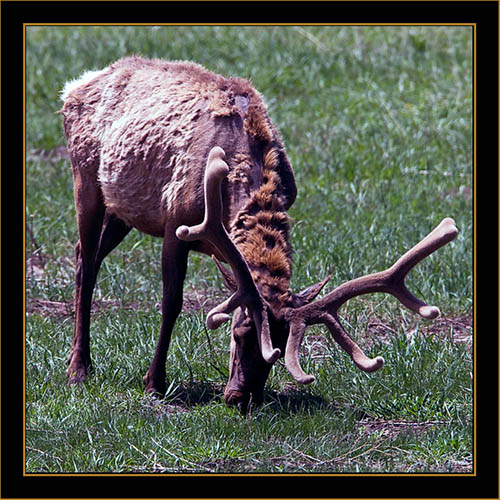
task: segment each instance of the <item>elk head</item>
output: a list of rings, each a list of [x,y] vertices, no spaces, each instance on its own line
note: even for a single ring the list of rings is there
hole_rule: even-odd
[[[433,231],[386,270],[358,278],[342,284],[319,300],[314,300],[330,277],[298,294],[287,291],[279,296],[264,299],[253,278],[247,263],[222,224],[222,202],[221,183],[230,170],[223,160],[225,153],[220,147],[213,147],[209,154],[204,180],[205,216],[202,223],[193,227],[180,226],[176,233],[178,238],[188,241],[204,240],[211,244],[231,267],[231,272],[214,258],[228,286],[234,292],[229,298],[209,312],[206,321],[208,328],[215,329],[230,318],[229,314],[237,309],[232,324],[230,374],[224,397],[228,404],[238,405],[245,412],[251,399],[256,405],[262,401],[264,385],[273,363],[284,355],[286,368],[297,383],[306,384],[314,382],[314,376],[304,373],[299,362],[299,351],[307,327],[314,324],[324,324],[338,343],[350,356],[355,364],[364,372],[372,372],[381,368],[385,362],[382,357],[368,358],[342,327],[338,317],[338,309],[351,298],[364,294],[379,292],[392,294],[404,305],[424,318],[433,319],[439,315],[439,308],[426,304],[414,296],[406,287],[404,281],[407,274],[415,265],[435,251],[455,238],[458,231],[452,218],[445,218]]]

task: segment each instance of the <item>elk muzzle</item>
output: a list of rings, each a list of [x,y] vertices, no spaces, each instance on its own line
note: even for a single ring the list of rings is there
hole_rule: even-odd
[[[230,348],[230,360],[229,379],[225,389],[224,396],[225,402],[231,406],[237,406],[242,413],[247,413],[250,404],[258,406],[264,401],[264,387],[270,372],[272,364],[265,361],[261,353],[254,322],[239,308],[234,315]]]

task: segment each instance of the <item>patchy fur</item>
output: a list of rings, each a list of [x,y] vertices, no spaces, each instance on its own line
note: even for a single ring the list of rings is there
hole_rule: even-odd
[[[275,169],[281,168],[288,188],[283,191],[287,206],[294,202],[296,192],[293,175],[278,134],[270,120],[260,94],[247,81],[240,78],[223,78],[191,62],[168,62],[129,56],[100,71],[85,73],[81,79],[68,83],[63,92],[64,104],[62,111],[73,168],[90,170],[98,178],[107,210],[130,225],[150,234],[162,236],[166,224],[189,224],[197,221],[203,214],[203,173],[208,152],[213,145],[220,145],[225,151],[230,170],[225,219],[227,225],[262,182],[262,168],[271,165]],[[266,151],[264,159],[257,154],[259,150]],[[262,196],[270,196],[263,191]]]
[[[291,251],[289,241],[289,221],[286,211],[295,200],[296,190],[293,174],[278,132],[269,118],[262,98],[249,82],[240,78],[223,78],[192,62],[169,62],[130,57],[118,61],[105,69],[86,73],[80,79],[67,83],[62,94],[64,101],[62,112],[73,167],[98,180],[107,211],[117,216],[127,224],[152,235],[162,236],[166,226],[190,225],[201,221],[203,214],[203,176],[208,152],[216,144],[224,149],[230,170],[224,192],[224,222],[248,263],[253,277],[264,297],[269,300],[288,293],[291,270]],[[209,253],[214,250],[199,243],[195,249]]]

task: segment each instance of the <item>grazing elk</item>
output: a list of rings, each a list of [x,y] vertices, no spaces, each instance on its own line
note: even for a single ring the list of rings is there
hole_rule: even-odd
[[[67,84],[62,94],[64,126],[74,177],[74,190],[80,239],[76,246],[76,311],[74,337],[67,368],[70,384],[85,381],[90,367],[89,328],[92,295],[100,265],[107,254],[116,247],[132,227],[151,235],[163,238],[162,261],[163,290],[161,331],[153,360],[144,378],[147,392],[164,394],[166,357],[173,326],[181,310],[184,278],[190,249],[212,255],[233,295],[207,314],[207,326],[213,329],[229,319],[233,311],[229,380],[225,390],[225,401],[246,410],[251,397],[255,404],[262,402],[264,385],[273,363],[284,354],[286,367],[297,383],[308,384],[315,378],[302,372],[299,362],[299,351],[306,327],[322,322],[362,371],[375,371],[383,365],[383,358],[368,359],[342,328],[337,315],[340,306],[355,295],[385,291],[397,297],[404,305],[426,318],[435,318],[440,310],[424,304],[407,290],[403,280],[412,267],[458,234],[453,220],[448,218],[388,270],[349,281],[313,303],[328,278],[296,295],[290,291],[291,256],[288,210],[296,198],[295,179],[280,137],[268,115],[260,94],[245,79],[221,77],[192,62],[175,62],[129,57]],[[230,270],[219,261],[228,263]]]

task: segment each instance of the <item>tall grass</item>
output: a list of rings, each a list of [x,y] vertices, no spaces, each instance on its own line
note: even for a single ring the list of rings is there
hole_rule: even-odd
[[[439,306],[448,321],[433,323],[415,319],[390,298],[378,294],[353,301],[342,311],[350,333],[371,353],[383,355],[388,363],[378,375],[361,374],[320,329],[312,329],[303,349],[303,366],[318,377],[314,386],[295,388],[280,363],[272,370],[265,404],[245,419],[223,404],[221,396],[228,368],[229,326],[206,335],[202,312],[184,311],[176,325],[167,365],[169,392],[162,403],[142,394],[142,378],[152,356],[161,318],[156,305],[161,299],[160,241],[133,231],[105,262],[99,277],[96,299],[117,301],[112,309],[94,314],[91,333],[95,373],[83,387],[67,387],[64,373],[72,332],[72,316],[37,309],[27,319],[26,464],[28,472],[87,471],[309,472],[470,471],[472,448],[472,359],[469,343],[456,341],[464,331],[469,335],[472,306],[472,30],[467,27],[228,27],[32,27],[27,27],[26,87],[27,105],[26,218],[30,233],[27,238],[27,301],[46,300],[70,303],[73,293],[73,246],[77,240],[70,164],[57,148],[64,145],[57,95],[66,81],[89,69],[99,69],[127,54],[194,60],[219,73],[249,78],[266,99],[271,117],[282,134],[300,192],[292,209],[294,261],[292,286],[296,291],[331,273],[333,285],[388,266],[446,216],[454,217],[461,232],[456,240],[418,266],[409,276],[410,287],[431,303]],[[221,280],[208,258],[192,255],[185,288],[202,302],[225,294]]]

